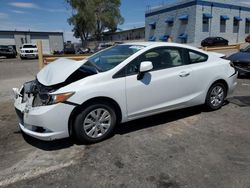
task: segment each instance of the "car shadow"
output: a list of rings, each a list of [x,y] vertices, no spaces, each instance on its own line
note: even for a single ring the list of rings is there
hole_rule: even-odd
[[[229,103],[232,103],[239,106],[240,107],[249,107],[250,105],[250,96],[234,96],[234,97],[227,99],[231,102]]]
[[[191,107],[183,109],[166,112],[159,114],[139,119],[135,120],[125,123],[121,124],[114,129],[114,133],[111,137],[118,134],[120,135],[129,134],[130,132],[134,132],[140,130],[145,129],[163,124],[170,123],[174,121],[195,115],[199,114],[203,112],[209,112],[205,106],[201,105],[199,106]],[[75,145],[84,145],[90,148],[91,144],[89,144],[80,143],[74,138],[67,138],[58,140],[50,141],[45,141],[39,140],[30,136],[23,134],[23,137],[26,142],[31,145],[38,148],[43,150],[48,151],[58,150],[71,147]],[[230,102],[226,101],[224,105],[226,105]]]
[[[25,141],[29,144],[33,146],[42,150],[49,151],[61,150],[62,149],[68,148],[74,145],[75,143],[73,139],[72,138],[68,138],[57,140],[49,141],[45,141],[37,139],[23,133],[22,135]]]
[[[250,73],[248,74],[246,74],[238,75],[238,79],[250,79]]]
[[[126,134],[139,130],[146,129],[152,127],[158,126],[158,125],[170,123],[174,121],[188,117],[199,114],[206,111],[207,112],[209,111],[203,106],[194,106],[196,107],[191,107],[183,109],[166,112],[159,114],[135,120],[125,123],[122,124],[116,127],[115,134],[122,134],[120,135]]]

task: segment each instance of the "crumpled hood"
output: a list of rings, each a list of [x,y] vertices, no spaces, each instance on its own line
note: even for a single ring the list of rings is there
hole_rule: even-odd
[[[250,62],[250,53],[248,52],[239,52],[234,54],[233,54],[227,58],[230,60],[236,62]]]
[[[40,83],[46,86],[49,86],[61,83],[63,82],[74,72],[86,62],[86,60],[78,61],[68,59],[64,58],[60,58],[47,65],[37,74],[37,78]]]

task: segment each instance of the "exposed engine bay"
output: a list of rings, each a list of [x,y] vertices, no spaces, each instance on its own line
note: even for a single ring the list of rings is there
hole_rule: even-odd
[[[47,105],[53,104],[53,95],[49,93],[54,92],[60,88],[70,84],[74,82],[84,78],[98,73],[98,72],[93,66],[83,65],[81,67],[76,70],[64,81],[60,83],[48,86],[41,84],[37,78],[34,80],[24,83],[22,90],[20,91],[20,95],[22,95],[22,100],[23,104],[25,102],[32,97],[32,105],[33,107]]]
[[[20,91],[20,95],[22,95],[22,103],[26,102],[28,99],[29,98],[33,98],[32,106],[37,106],[48,105],[51,97],[49,94],[50,93],[55,91],[60,88],[59,87],[51,86],[45,86],[39,83],[37,79],[35,80],[34,80],[24,83],[22,90]]]

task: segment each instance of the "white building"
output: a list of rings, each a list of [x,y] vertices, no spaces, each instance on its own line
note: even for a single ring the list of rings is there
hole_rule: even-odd
[[[22,44],[29,43],[34,43],[34,44],[39,40],[43,41],[42,42],[43,48],[43,53],[46,54],[51,54],[55,50],[59,51],[63,50],[64,45],[63,42],[64,41],[63,34],[62,32],[47,32],[27,31],[0,31],[0,45],[11,45],[15,46],[17,51],[19,51],[19,50],[22,45]]]
[[[228,0],[183,0],[176,3],[166,5],[156,8],[152,8],[145,12],[145,34],[146,40],[159,40],[166,41],[170,36],[174,42],[187,43],[192,43],[198,46],[204,38],[211,36],[219,36],[229,40],[229,43],[237,43],[244,42],[245,37],[250,33],[250,5]]]

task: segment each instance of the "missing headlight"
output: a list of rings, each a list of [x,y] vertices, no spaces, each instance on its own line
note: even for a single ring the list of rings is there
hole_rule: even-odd
[[[40,94],[35,95],[33,102],[33,107],[48,105],[51,99],[51,96],[48,94],[42,94],[38,93]]]

